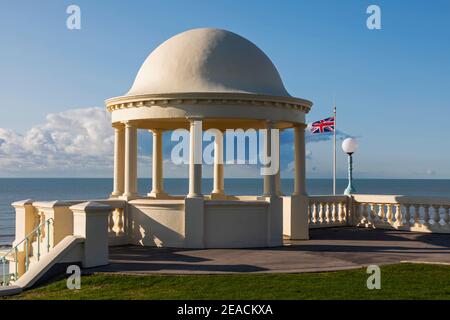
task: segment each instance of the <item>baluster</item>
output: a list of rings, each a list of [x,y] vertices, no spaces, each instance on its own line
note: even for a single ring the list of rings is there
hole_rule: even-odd
[[[319,219],[318,223],[323,223],[324,221],[323,217],[325,216],[323,216],[324,212],[324,205],[321,201],[319,204]]]
[[[370,212],[369,217],[370,215],[370,221],[374,223],[375,222],[376,222],[378,217],[377,213],[375,209],[376,204],[375,203],[371,203],[370,206]]]
[[[336,205],[333,201],[332,203],[330,203],[331,219],[330,223],[331,222],[333,223],[337,222],[336,215],[337,207],[336,209]]]
[[[367,202],[367,206],[366,208],[367,212],[367,216],[366,217],[367,223],[371,223],[372,221],[372,204],[368,203]]]
[[[395,204],[395,223],[397,227],[399,227],[403,225],[403,220],[402,209],[400,204]]]
[[[416,204],[412,206],[414,206],[414,225],[416,225],[416,226],[420,224],[420,205]]]
[[[332,203],[327,202],[326,205],[326,220],[328,224],[331,224],[333,222],[332,219]]]
[[[311,224],[312,222],[312,206],[310,202],[309,201],[307,209],[308,217],[308,224]]]
[[[345,208],[347,217],[346,215],[347,220],[348,219],[352,219],[354,224],[357,226],[359,225],[364,218],[363,219],[364,211],[364,204],[355,203],[353,207],[354,208],[351,213],[353,216],[354,217],[349,217],[349,210],[348,206],[346,207]]]
[[[424,220],[423,225],[425,226],[429,226],[430,218],[430,212],[429,214],[430,205],[427,204],[423,206],[424,208],[424,215],[423,222]]]
[[[111,212],[108,216],[108,232],[109,234],[113,234],[114,232],[114,217],[113,213],[115,212]]]
[[[118,218],[117,211],[115,208],[111,213],[113,225],[111,229],[112,229],[112,234],[117,235],[119,231],[118,228],[118,224],[117,222]]]
[[[321,222],[322,223],[326,224],[327,222],[327,211],[328,207],[327,203],[323,203],[322,205],[323,205],[322,209]]]
[[[380,222],[385,222],[386,215],[385,214],[385,204],[378,204],[378,212],[377,216],[378,220],[382,221]]]
[[[119,209],[115,209],[112,214],[113,214],[113,217],[114,225],[112,229],[116,236],[120,235],[123,231],[123,225],[124,227],[123,220],[122,211]]]
[[[339,223],[340,221],[340,213],[339,202],[334,202],[333,205],[333,222],[335,223]]]
[[[386,215],[386,219],[385,221],[390,224],[392,224],[393,220],[392,204],[386,204],[387,209],[385,210],[387,210]]]
[[[344,204],[341,202],[340,201],[338,205],[339,221],[341,222],[345,222],[346,220],[346,213],[344,208]]]
[[[125,230],[124,227],[125,223],[124,222],[124,210],[122,209],[117,209],[118,211],[119,217],[118,226],[120,235],[121,234],[123,234]]]
[[[445,206],[444,209],[445,207],[444,221],[446,226],[448,227],[450,223],[450,206]]]
[[[363,212],[362,210],[363,216],[363,223],[365,224],[369,223],[370,217],[370,205],[369,203],[365,203],[363,206]]]
[[[440,224],[440,219],[441,221],[440,212],[440,207],[442,206],[438,205],[432,205],[432,206],[434,210],[433,220],[434,224],[436,224],[438,227]]]
[[[405,208],[404,223],[403,222],[402,220],[403,225],[404,224],[406,224],[406,226],[409,226],[410,224],[411,217],[410,213],[410,209],[411,205],[409,204],[405,204],[404,207]]]
[[[370,210],[369,203],[363,203],[362,206],[362,222],[365,224],[369,223],[370,217]]]
[[[312,221],[315,224],[317,224],[318,218],[318,206],[317,202],[313,204],[313,209],[312,216],[313,214]]]

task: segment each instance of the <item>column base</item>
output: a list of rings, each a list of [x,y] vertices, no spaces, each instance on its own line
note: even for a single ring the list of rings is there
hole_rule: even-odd
[[[110,198],[118,198],[122,196],[123,194],[123,192],[114,191],[116,192],[112,192],[110,195]]]
[[[120,197],[120,198],[127,201],[132,200],[138,198],[139,198],[139,194],[137,193],[126,193],[124,194]]]
[[[190,198],[199,198],[203,199],[204,198],[203,194],[189,194],[185,197]]]
[[[168,199],[169,197],[169,195],[167,193],[163,192],[153,192],[153,191],[149,193],[148,192],[147,196],[152,198],[159,199]]]
[[[271,194],[265,194],[267,193],[263,194],[259,197],[265,198],[276,197],[281,196],[275,193]]]
[[[227,200],[227,195],[225,193],[221,192],[212,192],[210,195],[210,199],[213,200]]]

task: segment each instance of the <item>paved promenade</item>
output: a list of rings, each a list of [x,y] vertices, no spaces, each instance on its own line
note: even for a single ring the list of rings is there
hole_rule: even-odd
[[[115,247],[110,249],[110,266],[89,269],[93,271],[129,273],[136,274],[153,273],[176,274],[198,274],[266,272],[283,273],[313,272],[351,269],[374,264],[381,265],[411,261],[433,263],[445,263],[450,265],[450,235],[414,233],[380,230],[347,228],[313,229],[310,234],[312,240],[304,241],[287,241],[283,247],[263,249],[218,249],[196,250],[157,248],[153,248],[134,246]]]

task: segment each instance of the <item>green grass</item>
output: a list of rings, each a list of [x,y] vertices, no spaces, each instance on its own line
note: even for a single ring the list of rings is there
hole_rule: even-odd
[[[387,265],[381,268],[381,290],[367,290],[366,283],[368,276],[366,269],[332,272],[296,274],[245,274],[223,275],[122,275],[100,274],[82,276],[81,290],[68,290],[64,279],[23,293],[9,299],[390,299],[450,299],[450,266],[408,264]]]

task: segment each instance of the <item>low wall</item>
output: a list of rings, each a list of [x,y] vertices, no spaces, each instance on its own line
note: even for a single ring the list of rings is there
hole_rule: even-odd
[[[133,244],[147,246],[182,247],[184,243],[185,225],[185,200],[165,200],[139,199],[130,201],[128,207],[130,218],[130,227],[129,225],[130,241]]]
[[[136,245],[190,248],[215,248],[264,247],[270,245],[270,241],[269,202],[264,200],[243,201],[239,200],[223,200],[193,199],[188,198],[183,200],[165,199],[167,200],[139,199],[130,201],[127,209],[130,221],[128,232],[130,236],[129,242]]]
[[[204,212],[205,216],[205,235],[204,239],[206,248],[230,248],[261,247],[268,246],[269,239],[268,238],[269,219],[268,212],[269,203],[265,201],[205,201],[205,208]]]

